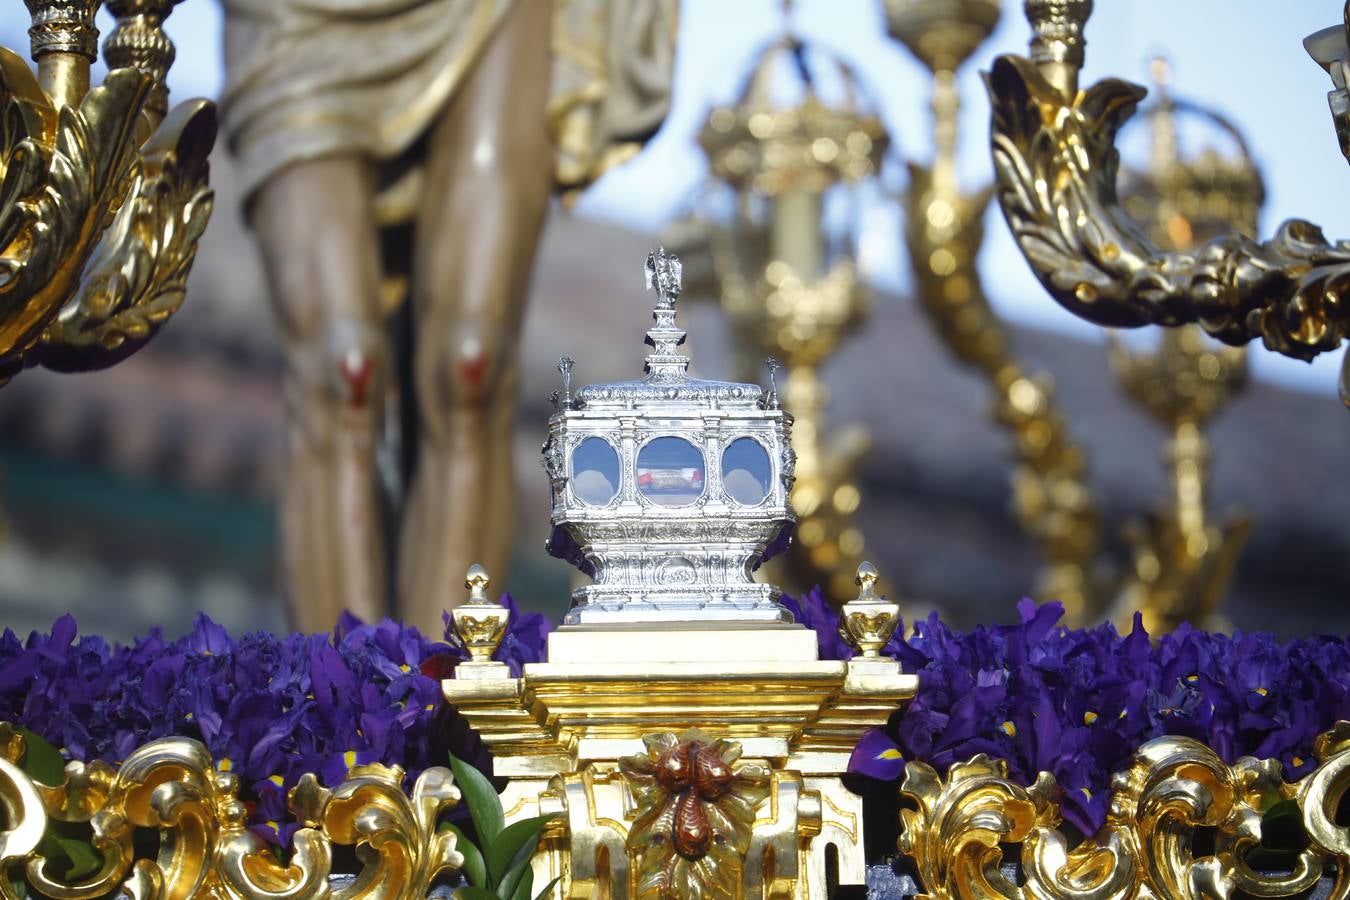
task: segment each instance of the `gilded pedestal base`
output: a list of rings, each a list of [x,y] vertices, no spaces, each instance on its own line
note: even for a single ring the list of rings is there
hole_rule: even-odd
[[[644,629],[642,642],[621,631],[561,629],[550,644],[550,662],[525,666],[519,679],[497,663],[463,664],[443,690],[491,748],[496,773],[512,779],[503,798],[508,822],[550,812],[557,815],[535,859],[537,885],[559,877],[555,898],[694,896],[824,898],[837,885],[865,884],[861,800],[841,785],[851,751],[864,730],[879,725],[913,692],[917,682],[892,660],[860,657],[848,662],[816,660],[813,634],[799,627],[740,628],[717,633],[673,627]],[[664,852],[665,828],[676,844],[694,842],[669,859],[679,883],[670,894],[651,855]],[[682,767],[680,752],[689,756],[690,776],[665,775],[656,757]],[[724,780],[745,787],[739,800],[715,778],[718,761],[728,758]],[[742,842],[737,810],[749,810]],[[694,838],[711,828],[707,849]],[[661,784],[643,786],[648,770]],[[696,763],[714,767],[704,776]]]

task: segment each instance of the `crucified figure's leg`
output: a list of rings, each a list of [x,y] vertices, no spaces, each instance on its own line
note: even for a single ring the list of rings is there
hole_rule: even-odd
[[[259,190],[251,216],[259,236],[281,332],[285,359],[283,386],[287,419],[281,485],[282,553],[292,624],[306,632],[330,629],[344,608],[370,621],[386,614],[380,511],[375,479],[374,450],[389,357],[379,305],[379,264],[372,206],[373,184],[370,164],[354,156],[336,156],[287,166]]]
[[[516,398],[518,338],[537,241],[548,208],[554,157],[545,117],[550,75],[549,17],[552,4],[518,1],[431,136],[427,187],[416,230],[413,292],[415,323],[414,373],[420,425],[417,468],[409,493],[400,546],[400,597],[405,620],[432,634],[442,629],[441,611],[462,601],[466,566],[481,561],[491,573],[504,575],[510,549],[514,501],[511,431]]]

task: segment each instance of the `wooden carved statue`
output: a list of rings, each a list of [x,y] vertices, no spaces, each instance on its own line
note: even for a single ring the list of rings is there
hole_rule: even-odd
[[[282,554],[294,625],[306,630],[327,629],[344,608],[368,619],[389,613],[387,583],[397,583],[397,612],[410,623],[439,634],[442,610],[459,602],[464,571],[472,561],[505,571],[514,506],[511,435],[517,377],[517,346],[534,252],[552,192],[580,190],[609,166],[630,157],[661,124],[668,106],[674,47],[676,0],[225,0],[227,81],[222,107],[223,126],[241,166],[249,218],[262,248],[284,346],[287,435],[281,503]],[[396,580],[387,578],[385,513],[376,472],[376,453],[391,394],[409,397],[411,475],[399,515]],[[406,297],[410,325],[406,359],[394,355],[387,314]],[[390,390],[404,371],[409,381],[401,394]]]

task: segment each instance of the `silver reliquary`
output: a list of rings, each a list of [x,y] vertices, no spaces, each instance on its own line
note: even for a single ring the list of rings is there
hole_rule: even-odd
[[[778,588],[751,580],[759,563],[787,547],[795,517],[788,503],[794,458],[789,442],[791,417],[779,408],[775,391],[757,385],[701,380],[687,375],[689,359],[678,350],[686,334],[676,323],[675,303],[681,289],[679,260],[658,249],[646,258],[647,285],[658,297],[646,342],[652,349],[640,379],[583,387],[573,395],[569,386],[572,361],[564,356],[559,365],[564,381],[541,455],[552,489],[550,553],[579,567],[595,582],[574,592],[567,625],[697,621],[746,622],[792,621],[777,603]]]

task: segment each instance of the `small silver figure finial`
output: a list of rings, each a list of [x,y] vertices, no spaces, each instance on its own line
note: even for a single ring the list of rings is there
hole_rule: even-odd
[[[766,407],[770,409],[777,409],[779,405],[776,383],[776,372],[781,368],[781,364],[772,355],[765,358],[765,364],[768,369],[770,382],[768,396],[766,399]]]
[[[880,600],[875,591],[875,587],[879,579],[879,573],[875,565],[868,561],[864,560],[859,565],[855,579],[855,583],[860,587],[858,602],[876,602]]]
[[[650,252],[646,261],[646,289],[656,289],[658,296],[658,309],[672,309],[682,290],[682,265],[678,257],[668,254],[662,246]]]
[[[649,252],[645,265],[646,287],[657,291],[657,301],[653,310],[653,327],[648,331],[645,342],[655,351],[647,356],[645,370],[651,378],[675,381],[683,379],[689,363],[689,359],[677,351],[685,338],[685,331],[676,324],[675,302],[682,290],[681,274],[682,266],[678,258],[659,247]]]
[[[555,389],[550,393],[548,398],[551,403],[555,413],[561,411],[561,404],[560,400],[561,396],[561,392]]]
[[[575,362],[570,356],[561,356],[557,365],[558,371],[562,374],[564,385],[561,400],[563,407],[571,408],[570,374]]]
[[[491,579],[481,564],[475,563],[467,569],[464,583],[466,588],[470,590],[470,597],[468,602],[474,604],[490,603],[486,595],[486,590],[490,584]]]

